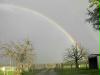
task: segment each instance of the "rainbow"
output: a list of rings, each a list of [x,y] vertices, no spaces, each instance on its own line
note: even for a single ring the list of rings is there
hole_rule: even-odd
[[[53,24],[51,25],[55,25],[62,33],[64,33],[65,36],[70,40],[73,45],[77,44],[76,43],[76,40],[65,30],[61,27],[62,26],[58,24],[54,21],[43,14],[40,13],[34,10],[20,6],[13,5],[9,4],[0,4],[0,8],[5,7],[10,8],[8,9],[12,8],[12,9],[16,8],[22,10],[27,11],[31,13],[41,17],[48,21],[49,22]]]

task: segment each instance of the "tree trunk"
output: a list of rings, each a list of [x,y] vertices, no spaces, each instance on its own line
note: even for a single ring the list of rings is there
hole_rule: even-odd
[[[71,70],[73,66],[73,65],[72,63],[71,66]]]
[[[79,69],[78,59],[76,57],[75,62],[76,69]]]

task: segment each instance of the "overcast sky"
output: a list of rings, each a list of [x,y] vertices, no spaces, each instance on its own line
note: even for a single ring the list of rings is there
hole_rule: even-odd
[[[82,44],[82,45],[88,49],[88,53],[90,54],[93,53],[97,53],[99,50],[99,33],[91,28],[89,24],[85,22],[86,17],[87,19],[86,13],[87,13],[86,9],[88,6],[88,0],[0,0],[0,41],[5,42],[15,40],[13,41],[22,40],[27,37],[31,39],[34,47],[35,47],[37,56],[37,63],[52,63],[61,62],[62,60],[65,49],[71,46],[72,44],[68,37],[65,36],[63,32],[61,32],[57,26],[55,24],[41,16],[31,12],[31,11],[17,8],[17,6],[23,7],[38,12],[42,15],[42,14],[54,21],[58,24],[76,40]],[[95,49],[97,50],[94,50]]]

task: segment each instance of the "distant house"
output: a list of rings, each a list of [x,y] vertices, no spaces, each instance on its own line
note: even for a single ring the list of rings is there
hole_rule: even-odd
[[[100,68],[99,65],[99,60],[100,54],[91,54],[91,56],[90,54],[88,58],[89,62],[89,68],[92,69],[99,69]]]

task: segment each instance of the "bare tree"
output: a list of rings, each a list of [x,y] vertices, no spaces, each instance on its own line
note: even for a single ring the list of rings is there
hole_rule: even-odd
[[[12,42],[9,44],[3,44],[1,47],[1,49],[3,49],[6,56],[10,57],[11,61],[13,60],[17,61],[16,62],[17,67],[18,65],[27,64],[32,64],[33,62],[33,56],[34,58],[33,54],[34,56],[33,51],[34,50],[30,41],[28,40],[24,40],[24,42],[23,43],[19,42],[21,43],[17,42],[15,43],[16,42]],[[10,64],[12,64],[11,62]]]
[[[71,48],[66,49],[67,52],[65,53],[64,60],[67,61],[74,61],[74,63],[76,67],[77,70],[79,67],[79,61],[80,61],[86,58],[86,53],[85,48],[82,47],[77,44],[76,45],[71,47]]]

